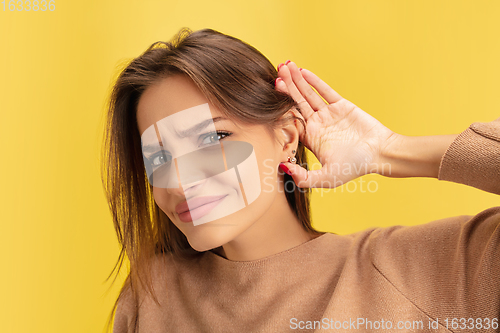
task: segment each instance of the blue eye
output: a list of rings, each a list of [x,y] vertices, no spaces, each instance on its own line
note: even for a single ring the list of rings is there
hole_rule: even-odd
[[[167,151],[162,151],[158,153],[149,158],[150,162],[154,168],[155,167],[156,167],[166,163],[172,160],[171,155],[167,153],[165,152]]]
[[[232,133],[227,132],[223,131],[215,131],[217,132],[212,132],[207,134],[203,139],[201,145],[208,145],[213,144],[221,140],[226,137],[231,135]]]
[[[214,132],[210,132],[203,137],[202,142],[200,146],[209,146],[218,142],[226,137],[230,136],[232,133],[224,131],[218,131]],[[148,159],[151,165],[155,168],[171,161],[172,161],[172,157],[168,151],[163,150],[154,154],[150,157]]]

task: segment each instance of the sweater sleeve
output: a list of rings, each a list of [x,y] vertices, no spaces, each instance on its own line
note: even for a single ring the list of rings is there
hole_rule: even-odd
[[[422,312],[431,318],[438,318],[442,324],[447,318],[450,324],[455,317],[460,324],[461,317],[470,325],[470,317],[474,320],[473,328],[468,327],[460,332],[492,332],[491,325],[493,319],[500,322],[500,206],[486,209],[474,216],[464,215],[451,217],[415,226],[397,226],[379,229],[371,235],[370,255],[373,266],[393,287]],[[496,194],[500,194],[500,118],[488,123],[474,123],[457,137],[449,147],[442,158],[438,179],[464,184]],[[489,320],[490,330],[485,328]],[[476,326],[483,324],[483,330]]]
[[[476,122],[472,124],[455,139],[444,154],[440,164],[438,179],[441,180],[450,181],[475,187],[482,190],[500,195],[500,118],[487,123]]]
[[[481,322],[486,326],[486,322],[490,321],[490,330],[468,329],[459,332],[492,332],[491,327],[492,320],[500,321],[500,207],[491,207],[474,216],[466,215],[451,217],[415,226],[397,226],[380,229],[372,234],[370,255],[373,266],[393,287],[423,313],[433,319],[439,318],[441,324],[446,319],[463,318]]]

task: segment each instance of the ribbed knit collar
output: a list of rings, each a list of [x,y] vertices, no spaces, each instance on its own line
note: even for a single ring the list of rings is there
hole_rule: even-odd
[[[311,254],[317,253],[315,252],[321,249],[323,244],[330,241],[334,237],[342,237],[338,235],[327,232],[317,237],[309,240],[303,243],[286,250],[279,252],[263,258],[246,261],[235,261],[227,259],[213,252],[209,251],[205,252],[206,256],[205,259],[211,262],[216,266],[221,267],[242,267],[270,265],[276,262],[284,263],[284,262],[300,260],[301,257],[307,257]]]

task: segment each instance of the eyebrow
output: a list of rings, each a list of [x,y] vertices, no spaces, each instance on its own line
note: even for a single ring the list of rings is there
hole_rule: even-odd
[[[200,132],[201,130],[205,128],[211,123],[215,123],[219,121],[225,120],[229,120],[227,118],[221,117],[216,117],[208,119],[207,119],[185,130],[179,131],[176,130],[177,135],[181,138],[184,138]],[[143,152],[148,152],[146,153],[157,151],[158,149],[158,145],[146,145],[142,147]]]
[[[176,130],[177,133],[180,138],[184,138],[200,132],[202,129],[206,128],[209,124],[213,122],[214,123],[222,120],[226,120],[226,118],[222,117],[214,117],[216,118],[207,119],[192,127],[188,129],[182,131],[178,131]]]

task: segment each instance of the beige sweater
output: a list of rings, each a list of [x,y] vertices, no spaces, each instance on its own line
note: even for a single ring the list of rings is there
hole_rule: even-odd
[[[416,226],[396,226],[384,228],[372,228],[346,236],[327,233],[293,248],[259,260],[240,262],[228,260],[209,251],[196,260],[180,260],[168,255],[162,257],[165,261],[158,260],[154,270],[154,287],[161,304],[160,308],[148,297],[140,302],[138,321],[140,332],[403,332],[499,332],[500,306],[500,206],[487,209],[474,216],[456,216]],[[500,194],[500,118],[488,123],[474,123],[457,137],[442,158],[438,179],[469,185],[496,194]],[[128,293],[119,303],[113,329],[115,333],[134,332],[127,326],[133,324],[135,303]]]

